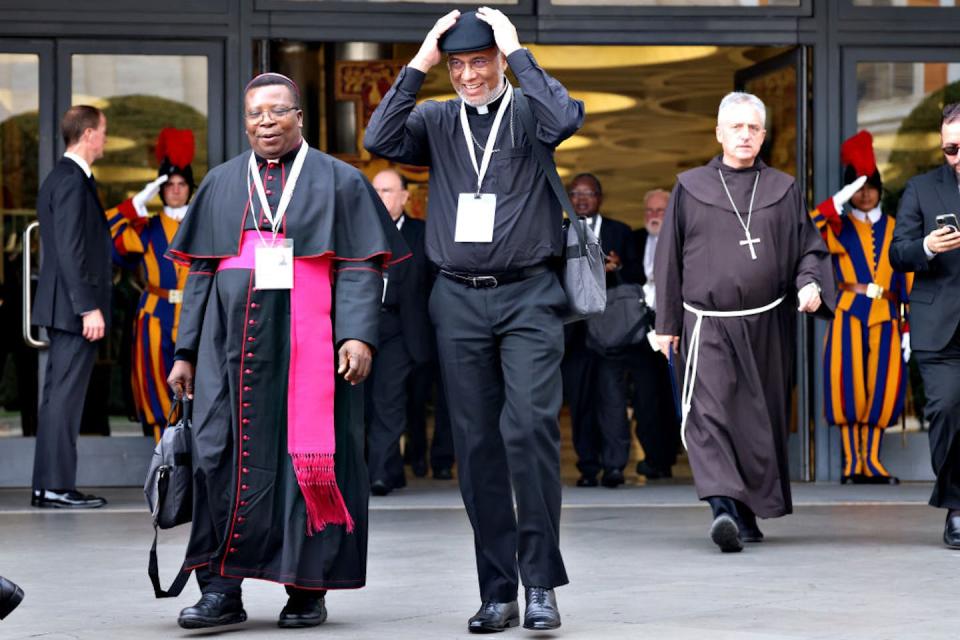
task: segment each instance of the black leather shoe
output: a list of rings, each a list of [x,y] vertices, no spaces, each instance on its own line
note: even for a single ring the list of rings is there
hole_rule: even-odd
[[[282,628],[303,628],[317,626],[326,621],[327,615],[324,596],[313,598],[291,597],[279,615],[278,626]]]
[[[561,627],[561,620],[556,601],[554,590],[541,587],[529,587],[525,589],[526,604],[523,628],[537,630],[551,630]]]
[[[758,527],[756,515],[746,505],[740,504],[737,510],[737,522],[739,530],[739,535],[741,542],[748,543],[758,543],[763,541],[764,537],[763,533]]]
[[[0,576],[0,620],[2,620],[14,610],[20,603],[24,596],[23,590],[17,585],[7,579]]]
[[[710,529],[710,539],[720,548],[722,552],[740,552],[743,547],[740,537],[739,527],[733,517],[726,513],[721,513],[714,520]]]
[[[370,489],[371,493],[376,496],[386,496],[393,490],[385,481],[381,480],[375,480],[371,482]]]
[[[105,498],[81,493],[76,490],[47,490],[42,489],[33,491],[30,504],[35,507],[48,508],[98,508],[108,504]]]
[[[886,475],[879,475],[877,476],[861,476],[859,484],[886,485],[894,486],[899,484],[900,482],[898,477]]]
[[[453,480],[453,475],[451,467],[440,467],[438,468],[434,468],[432,476],[436,480]]]
[[[960,510],[949,510],[947,516],[943,536],[944,545],[952,549],[960,549]]]
[[[596,476],[586,475],[582,475],[576,482],[576,487],[597,487],[599,483]]]
[[[427,463],[423,460],[416,460],[411,465],[411,469],[415,477],[422,478],[426,476],[427,472]]]
[[[202,595],[200,599],[196,604],[181,611],[178,620],[179,626],[186,629],[206,628],[241,623],[247,620],[247,616],[240,598],[226,594],[210,592]]]
[[[642,460],[637,463],[636,472],[639,475],[645,476],[647,480],[667,479],[672,478],[672,470],[669,468],[664,469],[652,467],[646,460]]]
[[[609,488],[615,488],[625,483],[625,479],[622,471],[618,469],[609,469],[604,472],[601,480],[602,486]]]
[[[519,624],[519,608],[516,600],[506,603],[484,602],[476,614],[468,620],[468,631],[472,633],[490,633],[499,632]]]

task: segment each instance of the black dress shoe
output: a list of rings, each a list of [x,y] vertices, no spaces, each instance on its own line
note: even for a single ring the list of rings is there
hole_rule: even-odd
[[[894,486],[899,484],[900,482],[898,477],[886,475],[879,475],[875,476],[862,476],[860,480],[859,484],[886,485]]]
[[[35,507],[48,508],[98,508],[108,504],[105,498],[81,493],[76,490],[47,490],[42,489],[33,491],[30,504]]]
[[[588,475],[582,475],[576,482],[576,487],[597,487],[599,483],[596,476]]]
[[[737,509],[737,521],[740,540],[745,543],[758,543],[763,541],[764,535],[758,526],[756,515],[745,505],[741,503]]]
[[[370,489],[371,493],[376,496],[386,496],[393,490],[385,481],[381,480],[375,480],[371,482]]]
[[[226,594],[210,592],[203,594],[196,604],[181,611],[178,620],[179,626],[186,629],[206,628],[241,623],[247,620],[247,616],[240,598]]]
[[[561,627],[560,615],[557,606],[554,590],[541,587],[529,587],[525,589],[526,604],[523,628],[537,630],[551,630]]]
[[[0,576],[0,620],[2,620],[18,606],[24,597],[24,592],[20,587],[7,579]]]
[[[601,480],[602,486],[609,488],[615,488],[625,483],[625,479],[622,471],[618,469],[609,469],[604,472]]]
[[[944,545],[952,549],[960,549],[960,510],[949,510],[947,516],[943,536]]]
[[[636,472],[639,475],[645,476],[647,480],[667,479],[672,478],[672,471],[669,467],[664,469],[652,467],[646,460],[642,460],[637,463]]]
[[[739,527],[733,517],[726,513],[721,513],[714,520],[710,529],[710,538],[724,553],[735,552],[740,552],[743,547],[740,537]]]
[[[434,468],[432,476],[436,480],[453,480],[453,475],[451,467],[437,467],[439,468]]]
[[[468,620],[468,631],[472,633],[488,633],[499,632],[519,624],[519,608],[516,600],[506,603],[484,602],[476,614]]]
[[[294,596],[289,598],[287,603],[279,615],[278,626],[282,628],[303,628],[317,626],[323,623],[327,618],[324,595],[317,598],[306,598]]]
[[[427,472],[427,465],[425,461],[421,460],[416,460],[411,465],[411,469],[415,477],[422,478],[426,476]]]

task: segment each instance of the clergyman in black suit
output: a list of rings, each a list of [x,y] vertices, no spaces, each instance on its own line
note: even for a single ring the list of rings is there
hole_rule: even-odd
[[[574,444],[578,457],[578,468],[582,474],[577,486],[597,486],[596,474],[602,468],[602,485],[612,488],[624,483],[623,470],[629,460],[630,450],[629,424],[627,418],[627,377],[629,353],[613,356],[591,352],[586,343],[585,322],[578,322],[568,330],[566,365],[563,371],[573,423]],[[600,181],[593,174],[583,173],[573,178],[568,187],[568,193],[577,216],[585,217],[606,255],[605,269],[608,289],[623,283],[637,283],[642,267],[636,255],[632,231],[628,225],[600,214],[603,197]]]
[[[636,434],[644,452],[644,459],[637,463],[636,472],[650,480],[672,477],[672,466],[676,461],[680,440],[680,423],[674,403],[668,363],[661,353],[652,349],[647,342],[637,346],[631,359],[632,395],[633,414],[636,422]],[[644,227],[633,232],[636,254],[642,266],[637,282],[643,286],[645,300],[652,309],[655,305],[655,283],[653,264],[657,241],[670,194],[662,189],[655,189],[646,193],[644,198],[645,216]]]
[[[411,258],[392,267],[384,277],[384,291],[380,317],[380,338],[369,385],[371,415],[368,421],[368,463],[372,494],[381,496],[405,485],[402,457],[399,448],[400,437],[407,428],[407,382],[416,365],[428,362],[431,354],[427,300],[428,271],[424,246],[425,225],[422,221],[406,216],[403,210],[409,196],[403,177],[396,170],[388,169],[376,174],[372,183],[413,254]]]
[[[106,500],[76,491],[77,443],[85,398],[97,351],[97,343],[107,332],[111,303],[111,237],[90,167],[103,153],[107,132],[106,118],[98,108],[84,105],[70,107],[62,119],[61,127],[66,153],[43,183],[38,194],[37,206],[43,255],[32,319],[33,323],[46,328],[50,343],[39,416],[33,477],[32,505],[37,507],[92,508],[103,506]]]
[[[960,549],[960,404],[960,255],[960,239],[956,219],[937,221],[944,214],[960,217],[960,154],[960,102],[944,106],[941,127],[941,147],[945,161],[942,166],[908,181],[900,203],[890,253],[891,263],[896,270],[916,272],[910,296],[911,347],[922,376],[926,398],[925,416],[930,426],[929,435],[932,463],[937,478],[929,505],[948,510],[943,538],[948,547]]]

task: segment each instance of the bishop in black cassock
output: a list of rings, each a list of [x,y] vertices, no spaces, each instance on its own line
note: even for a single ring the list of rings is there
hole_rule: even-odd
[[[715,517],[710,537],[725,551],[740,551],[743,542],[763,539],[754,517],[778,517],[792,512],[787,452],[790,389],[793,383],[795,328],[798,296],[802,311],[815,311],[819,306],[818,293],[826,305],[835,299],[829,252],[809,217],[795,179],[755,158],[763,139],[762,102],[747,94],[731,94],[721,106],[717,136],[725,152],[702,167],[681,173],[671,195],[656,252],[656,330],[662,345],[681,335],[679,353],[684,374],[684,438],[699,498],[710,501]]]

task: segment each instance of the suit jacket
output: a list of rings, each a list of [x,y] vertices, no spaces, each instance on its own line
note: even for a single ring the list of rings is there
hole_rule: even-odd
[[[924,237],[937,228],[936,215],[955,212],[960,218],[960,192],[954,170],[945,165],[909,180],[900,202],[894,233],[889,252],[892,265],[898,270],[916,273],[910,296],[911,345],[914,350],[939,351],[946,346],[956,331],[960,317],[960,250],[937,255],[928,261],[922,245]]]
[[[31,321],[37,325],[75,333],[82,333],[82,313],[99,308],[109,328],[111,301],[111,238],[108,225],[96,189],[96,185],[72,159],[62,158],[40,187],[37,204],[43,255]]]
[[[647,228],[640,228],[632,232],[634,244],[637,263],[639,264],[636,283],[642,285],[646,284],[647,280],[645,271],[643,265],[644,256],[648,234]]]
[[[602,215],[602,219],[599,242],[605,255],[614,250],[621,259],[621,269],[607,273],[607,288],[623,283],[640,283],[643,276],[642,255],[638,257],[632,231],[628,225]]]
[[[387,290],[385,304],[397,307],[401,322],[404,345],[415,362],[421,364],[429,361],[432,357],[430,324],[427,301],[431,279],[425,251],[425,234],[426,226],[424,221],[406,216],[400,231],[412,254],[411,258],[389,268]]]

